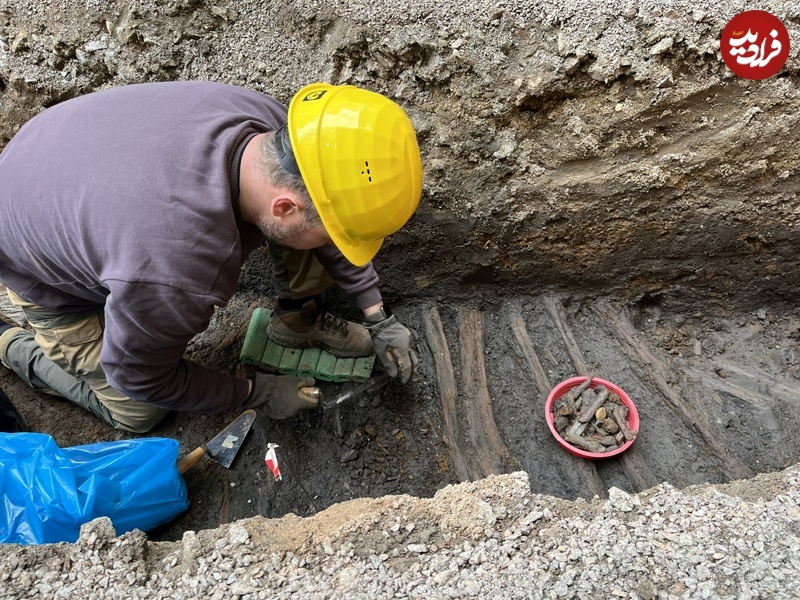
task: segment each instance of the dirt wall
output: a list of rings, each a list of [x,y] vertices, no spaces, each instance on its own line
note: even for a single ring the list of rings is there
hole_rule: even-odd
[[[746,304],[792,298],[799,282],[796,241],[800,102],[797,49],[779,75],[761,82],[739,79],[725,67],[719,52],[719,33],[733,15],[750,7],[741,2],[643,0],[527,2],[418,2],[147,0],[140,2],[3,0],[0,4],[0,144],[4,144],[26,119],[56,102],[102,88],[152,80],[209,79],[246,86],[288,101],[299,86],[314,80],[362,85],[390,95],[406,109],[417,127],[424,159],[424,196],[419,212],[402,232],[392,238],[378,260],[387,288],[402,296],[466,296],[497,286],[522,292],[562,286],[632,297],[655,295]],[[800,3],[770,0],[758,4],[783,20],[793,41],[800,39]]]

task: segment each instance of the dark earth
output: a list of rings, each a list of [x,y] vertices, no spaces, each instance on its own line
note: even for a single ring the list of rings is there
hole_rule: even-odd
[[[795,311],[773,307],[714,314],[712,307],[686,306],[680,298],[648,297],[634,303],[597,296],[581,296],[553,290],[536,295],[511,294],[501,288],[493,295],[461,303],[395,295],[395,312],[415,333],[421,366],[419,381],[405,386],[394,380],[381,391],[354,397],[336,412],[320,410],[281,422],[259,417],[229,470],[206,458],[185,474],[191,505],[185,513],[149,534],[153,540],[179,540],[186,530],[202,530],[250,516],[312,515],[342,500],[398,494],[429,497],[448,484],[522,469],[529,474],[532,491],[566,499],[604,497],[611,486],[636,493],[664,481],[680,488],[705,482],[722,483],[784,468],[799,461],[800,445],[795,434],[800,424],[797,353],[800,322]],[[545,422],[544,404],[550,390],[563,379],[592,373],[625,389],[638,408],[642,426],[632,447],[621,455],[592,462],[569,454],[556,443]],[[251,370],[238,359],[251,311],[257,306],[271,306],[268,255],[258,252],[247,263],[236,295],[227,307],[219,310],[208,330],[193,341],[187,356],[210,366],[241,373]],[[61,447],[126,438],[75,405],[29,390],[14,374],[4,368],[0,382],[34,431],[50,433]],[[183,454],[208,441],[237,416],[173,413],[149,435],[178,439]],[[264,461],[268,443],[276,443],[283,480],[275,481]],[[357,319],[357,314],[334,289],[328,301],[341,314]],[[328,398],[355,385],[321,383]]]

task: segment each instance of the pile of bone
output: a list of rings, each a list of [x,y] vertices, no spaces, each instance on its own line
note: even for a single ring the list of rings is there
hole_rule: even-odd
[[[554,426],[561,437],[572,446],[591,453],[607,453],[615,450],[634,438],[637,432],[629,430],[628,417],[629,410],[617,394],[602,385],[591,387],[592,379],[590,375],[585,382],[569,391],[553,403]]]

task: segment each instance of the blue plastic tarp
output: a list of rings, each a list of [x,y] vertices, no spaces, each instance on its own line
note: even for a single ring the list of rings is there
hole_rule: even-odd
[[[49,435],[38,433],[0,433],[0,539],[2,543],[34,544],[77,541],[81,525],[103,515],[110,518],[118,535],[136,529],[147,531],[167,522],[188,508],[189,502],[185,482],[176,467],[179,445],[176,440],[165,438],[149,438],[97,443],[61,449]]]

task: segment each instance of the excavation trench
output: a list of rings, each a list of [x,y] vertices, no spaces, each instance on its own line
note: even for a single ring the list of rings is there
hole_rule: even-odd
[[[395,311],[415,334],[421,365],[419,381],[407,386],[392,382],[383,389],[352,398],[337,411],[315,411],[284,422],[258,418],[229,470],[206,458],[185,474],[191,505],[185,513],[150,534],[155,540],[179,540],[186,530],[210,529],[235,520],[255,516],[310,515],[351,498],[404,494],[428,498],[447,484],[520,470],[528,472],[532,491],[567,499],[605,497],[610,486],[636,493],[664,481],[678,487],[707,482],[721,483],[781,469],[799,461],[800,443],[794,433],[800,425],[796,346],[800,321],[791,308],[741,306],[731,303],[724,311],[672,296],[644,296],[635,300],[555,288],[537,293],[514,292],[488,284],[457,287],[447,300],[421,296],[398,296]],[[637,404],[642,424],[634,446],[620,456],[592,462],[567,453],[556,443],[545,423],[544,404],[550,390],[563,379],[589,373],[622,386]],[[219,368],[245,373],[253,369],[238,358],[253,308],[270,304],[264,282],[270,265],[266,255],[258,254],[247,264],[236,296],[189,348],[191,358]],[[6,370],[1,383],[34,430],[51,433],[62,446],[125,438],[76,406],[30,391]],[[237,415],[172,414],[150,435],[176,438],[186,453],[212,437]],[[263,460],[269,443],[276,444],[283,480],[276,481]],[[346,315],[352,308],[333,291],[330,303]],[[346,384],[322,383],[326,395],[346,390]]]

